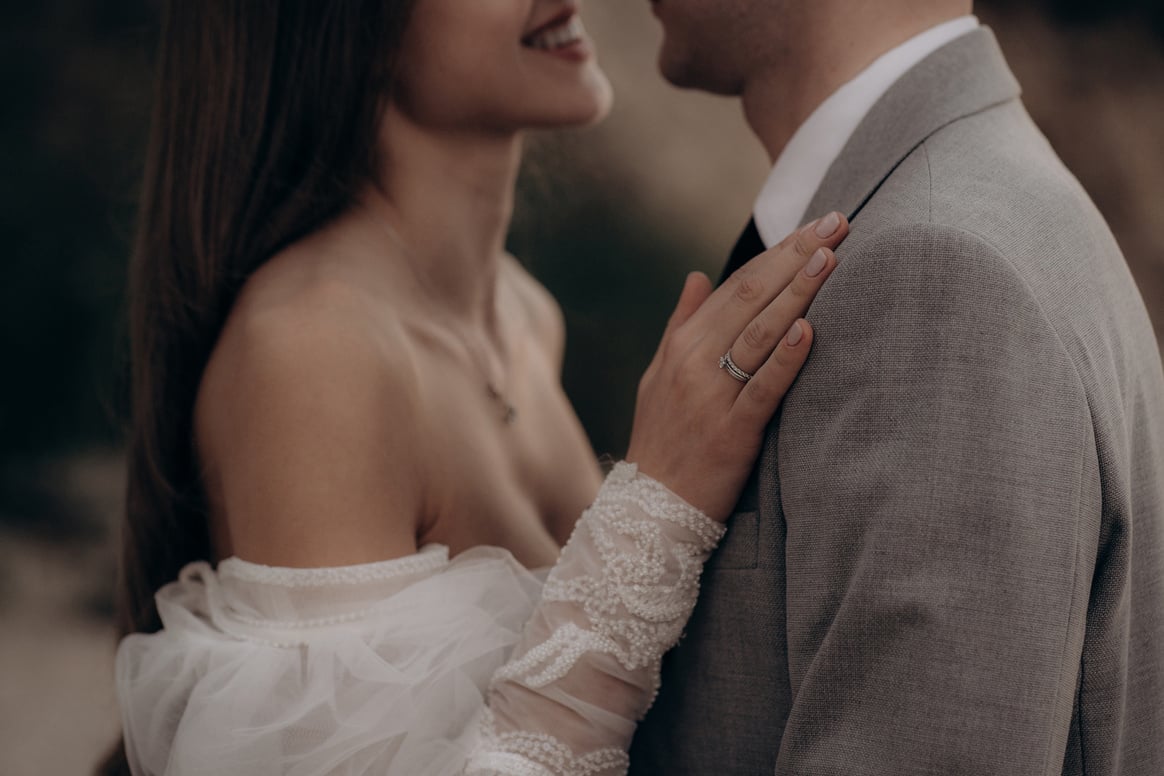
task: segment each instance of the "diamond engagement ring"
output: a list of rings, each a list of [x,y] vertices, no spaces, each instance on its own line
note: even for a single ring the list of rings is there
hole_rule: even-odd
[[[747,384],[754,376],[746,372],[737,366],[734,362],[730,350],[722,356],[719,361],[719,368],[726,370],[733,378],[742,383]]]

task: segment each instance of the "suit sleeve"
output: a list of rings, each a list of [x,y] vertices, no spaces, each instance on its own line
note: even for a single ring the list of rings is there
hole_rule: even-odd
[[[787,644],[793,703],[782,737],[776,770],[779,775],[1060,774],[1078,673],[1090,569],[1096,547],[1079,496],[1095,450],[1086,396],[1064,345],[1013,262],[972,234],[929,224],[885,233],[845,256],[810,315],[818,332],[814,354],[785,403],[778,438],[780,497],[786,521]]]

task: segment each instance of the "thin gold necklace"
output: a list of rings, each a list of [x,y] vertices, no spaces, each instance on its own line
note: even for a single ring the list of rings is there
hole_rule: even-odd
[[[451,327],[445,327],[458,339],[465,349],[484,384],[486,397],[501,409],[501,419],[505,425],[513,425],[518,417],[517,407],[509,398],[505,385],[498,384],[491,375],[486,358],[473,345],[468,337]],[[393,226],[368,206],[362,206],[384,229],[389,238],[405,256],[409,263],[409,270],[418,286],[431,298],[439,297],[421,275],[417,257]],[[502,368],[503,379],[508,383],[509,375],[504,362]]]

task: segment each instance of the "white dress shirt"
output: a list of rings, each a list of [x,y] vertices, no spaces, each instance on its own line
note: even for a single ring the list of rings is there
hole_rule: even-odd
[[[828,171],[866,115],[897,80],[936,50],[977,28],[980,24],[975,16],[963,16],[931,28],[886,53],[824,101],[797,130],[777,160],[757,199],[754,211],[756,226],[765,245],[771,247],[797,228],[805,217],[815,217],[824,214],[805,214],[806,210]]]

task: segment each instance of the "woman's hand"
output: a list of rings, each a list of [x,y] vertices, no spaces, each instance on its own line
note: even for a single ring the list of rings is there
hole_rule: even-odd
[[[713,291],[709,279],[701,273],[690,274],[656,354],[640,382],[635,419],[627,460],[715,520],[726,521],[759,453],[765,428],[808,357],[813,337],[812,327],[802,317],[836,264],[834,250],[848,234],[848,222],[837,212],[802,228],[734,273],[720,288]],[[725,354],[731,362],[719,366]]]

